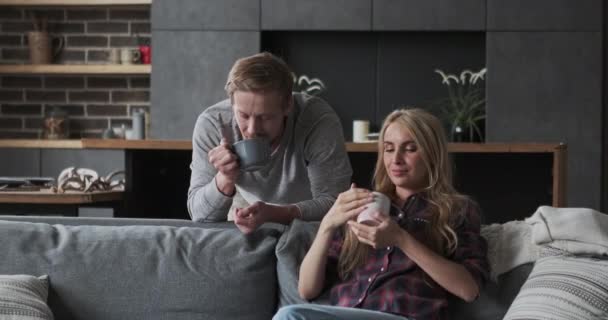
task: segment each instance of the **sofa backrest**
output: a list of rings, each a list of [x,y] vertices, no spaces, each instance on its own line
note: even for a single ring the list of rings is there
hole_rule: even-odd
[[[85,226],[76,218],[60,219],[62,224],[49,224],[54,218],[40,218],[38,222],[0,221],[0,258],[0,274],[12,274],[49,275],[50,285],[49,304],[57,320],[79,319],[95,320],[134,319],[270,319],[276,310],[277,300],[276,260],[274,250],[280,232],[273,228],[262,229],[250,235],[244,235],[230,223],[207,226],[187,221],[175,222],[178,226],[151,225],[152,221],[106,220],[87,219]]]

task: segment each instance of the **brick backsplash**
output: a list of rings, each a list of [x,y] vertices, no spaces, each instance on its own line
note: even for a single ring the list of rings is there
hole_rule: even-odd
[[[62,109],[68,114],[70,123],[70,138],[98,138],[106,128],[131,126],[130,116],[134,110],[141,109],[149,112],[150,105],[149,96],[150,78],[146,75],[5,75],[0,75],[0,138],[38,138],[42,136],[42,125],[45,113],[53,109]],[[149,6],[137,6],[127,7],[110,6],[104,7],[3,7],[0,11],[0,64],[29,64],[29,53],[26,33],[33,30],[30,12],[48,18],[48,30],[54,36],[63,38],[64,48],[53,63],[62,64],[107,64],[109,50],[113,48],[135,48],[141,44],[149,44],[151,40],[150,31],[150,13]]]

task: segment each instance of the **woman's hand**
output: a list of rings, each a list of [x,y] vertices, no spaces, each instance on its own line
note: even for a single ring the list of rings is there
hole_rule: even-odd
[[[373,201],[373,196],[370,190],[361,188],[357,188],[353,182],[350,189],[340,194],[329,211],[323,219],[320,227],[329,230],[333,230],[345,224],[349,220],[354,218],[366,208],[366,205]]]
[[[380,222],[376,227],[358,223],[355,221],[348,221],[349,226],[360,242],[362,242],[369,245],[375,249],[391,246],[396,246],[404,239],[408,232],[403,229],[393,220],[389,216],[376,212],[373,217]]]

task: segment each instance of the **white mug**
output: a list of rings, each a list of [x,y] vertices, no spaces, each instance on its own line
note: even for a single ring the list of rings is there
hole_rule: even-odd
[[[367,136],[369,132],[370,122],[367,120],[354,120],[353,123],[353,142],[366,142],[367,140]]]
[[[120,49],[116,48],[111,48],[108,54],[108,62],[112,64],[120,64],[121,62],[121,54]]]
[[[364,211],[359,214],[357,218],[357,222],[360,223],[372,226],[378,225],[377,220],[372,215],[377,212],[388,217],[390,208],[390,201],[389,197],[382,193],[378,192],[373,192],[373,202],[369,203]]]
[[[120,60],[121,64],[132,64],[135,62],[139,61],[140,56],[140,52],[138,50],[126,48],[122,48],[120,52]]]

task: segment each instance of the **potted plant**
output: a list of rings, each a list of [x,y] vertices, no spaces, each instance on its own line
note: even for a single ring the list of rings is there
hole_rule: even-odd
[[[485,104],[486,100],[483,88],[480,84],[484,79],[486,72],[486,68],[482,68],[479,72],[474,72],[467,70],[462,71],[459,76],[452,74],[448,74],[438,69],[434,70],[442,77],[442,84],[446,85],[448,96],[444,98],[437,100],[434,105],[438,110],[440,116],[446,123],[451,140],[455,142],[463,142],[484,141],[484,136],[480,127],[480,123],[485,119]]]

